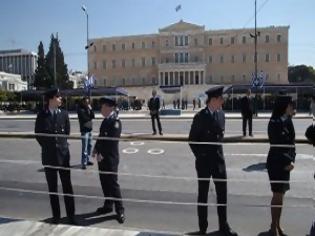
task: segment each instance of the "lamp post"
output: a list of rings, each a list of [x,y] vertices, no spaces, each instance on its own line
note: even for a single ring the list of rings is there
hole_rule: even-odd
[[[89,18],[86,6],[84,5],[82,5],[81,8],[84,13],[85,13],[86,17],[86,44],[85,48],[87,52],[87,77],[89,80],[89,63],[88,54],[88,50],[93,44],[93,42],[89,43]],[[90,87],[88,91],[89,95],[89,100],[91,95]]]

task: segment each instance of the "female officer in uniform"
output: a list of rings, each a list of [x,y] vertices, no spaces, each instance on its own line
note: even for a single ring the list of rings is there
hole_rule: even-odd
[[[273,195],[271,202],[271,215],[272,219],[270,231],[269,230],[270,235],[275,236],[279,235],[284,236],[285,235],[280,225],[280,220],[284,195],[289,188],[290,171],[294,168],[295,154],[295,130],[292,122],[292,118],[294,111],[291,96],[278,96],[276,99],[273,111],[268,126],[268,133],[269,141],[271,146],[267,158],[267,166],[269,178],[271,182],[271,188]],[[272,181],[285,181],[280,183]],[[286,146],[279,146],[284,145]]]

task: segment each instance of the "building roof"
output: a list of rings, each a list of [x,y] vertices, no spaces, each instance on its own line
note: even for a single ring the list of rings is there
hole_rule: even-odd
[[[178,21],[180,22],[175,23],[161,29],[159,29],[159,32],[178,32],[192,30],[205,30],[205,26],[202,26],[186,22],[182,20]]]

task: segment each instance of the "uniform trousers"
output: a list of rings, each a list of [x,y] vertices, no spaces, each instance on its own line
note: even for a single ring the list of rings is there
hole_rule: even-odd
[[[60,218],[60,211],[59,196],[55,194],[58,192],[58,177],[57,173],[59,173],[60,178],[62,185],[64,195],[65,194],[73,194],[73,192],[70,174],[70,170],[52,169],[54,168],[45,167],[45,173],[48,186],[48,187],[50,194],[49,194],[52,211],[53,217],[56,218]],[[68,217],[73,217],[75,213],[74,201],[74,197],[72,196],[64,196],[65,205],[66,209],[66,213]]]
[[[212,177],[214,179],[222,179],[223,181],[214,181],[217,199],[217,204],[227,204],[227,185],[226,181],[225,181],[227,177],[226,172],[226,168],[224,159],[219,161],[210,160],[214,156],[209,155],[207,156],[203,156],[196,159],[195,165],[197,173],[198,178],[208,178]],[[198,180],[198,203],[208,203],[208,196],[210,180]],[[197,207],[199,222],[199,226],[200,230],[206,230],[208,225],[207,217],[208,215],[208,206],[199,206]],[[219,223],[219,228],[223,228],[227,223],[227,213],[226,206],[218,206],[217,211]]]

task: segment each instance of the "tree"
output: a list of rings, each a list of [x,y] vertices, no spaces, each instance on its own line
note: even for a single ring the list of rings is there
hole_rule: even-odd
[[[311,66],[301,65],[297,65],[299,66],[289,66],[288,71],[288,79],[290,83],[314,83],[315,81],[315,71],[313,67]]]
[[[45,56],[44,51],[44,47],[42,41],[40,41],[38,48],[38,54],[37,67],[35,71],[35,75],[34,86],[38,89],[42,89],[51,87],[52,83],[51,79],[48,74],[46,68]]]
[[[64,61],[64,56],[62,51],[60,47],[60,43],[58,38],[58,34],[56,37],[52,34],[50,43],[49,50],[46,56],[46,69],[47,71],[49,76],[50,86],[52,86],[55,84],[54,77],[54,61],[56,61],[56,83],[57,87],[62,88],[60,89],[72,88],[72,83],[69,79],[68,71],[67,66]],[[54,60],[54,54],[56,58]]]

